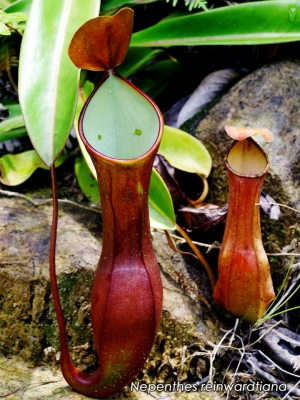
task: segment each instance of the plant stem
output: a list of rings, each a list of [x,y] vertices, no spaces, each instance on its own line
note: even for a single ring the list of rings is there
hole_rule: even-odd
[[[175,224],[176,228],[186,241],[197,257],[205,269],[207,273],[212,289],[214,289],[215,285],[215,278],[212,270],[209,264],[199,250],[186,233],[178,224]]]
[[[207,180],[199,174],[196,174],[201,178],[203,185],[203,189],[202,193],[198,199],[197,200],[193,200],[186,196],[186,198],[191,205],[197,208],[198,207],[200,207],[207,195],[209,189]]]
[[[16,32],[23,38],[23,35],[19,30],[8,24],[6,24],[7,26],[8,27]]]
[[[61,343],[61,347],[66,346],[67,348],[67,336],[63,312],[60,301],[59,296],[57,281],[56,273],[55,256],[57,236],[58,214],[58,199],[57,186],[55,166],[53,164],[50,168],[51,180],[52,193],[53,201],[53,209],[52,222],[50,244],[49,258],[50,272],[50,279],[52,292],[52,296],[54,305],[56,311],[59,328],[60,337]]]

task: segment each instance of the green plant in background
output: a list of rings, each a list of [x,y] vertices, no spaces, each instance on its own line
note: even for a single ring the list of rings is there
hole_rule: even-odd
[[[21,113],[21,109],[19,104],[10,103],[5,105],[9,112],[9,117],[0,123],[0,133],[1,141],[11,140],[12,139],[27,136],[27,132],[25,126],[23,117]]]
[[[247,3],[209,10],[191,14],[187,9],[179,16],[175,14],[142,31],[134,33],[127,57],[122,65],[117,71],[127,78],[142,68],[150,74],[158,73],[158,79],[154,82],[145,78],[140,88],[150,95],[158,94],[180,70],[180,64],[168,59],[166,53],[168,46],[224,44],[245,44],[274,43],[299,40],[299,2],[278,0]],[[38,16],[32,17],[30,24],[30,31],[27,35],[33,48],[35,42],[41,42],[45,51],[49,56],[43,59],[35,55],[36,68],[31,58],[20,72],[20,76],[26,75],[27,79],[22,81],[32,82],[32,86],[21,88],[21,93],[32,93],[32,109],[38,110],[40,106],[39,102],[40,96],[51,91],[50,84],[54,85],[59,92],[55,100],[50,98],[44,113],[50,115],[52,110],[58,110],[61,114],[69,116],[61,126],[54,127],[60,132],[57,136],[59,143],[56,149],[51,149],[53,143],[39,143],[33,138],[34,145],[44,161],[49,165],[49,155],[41,155],[41,148],[57,156],[66,140],[71,126],[75,108],[76,90],[73,83],[70,87],[70,93],[66,93],[63,75],[59,75],[57,81],[49,80],[52,70],[62,71],[70,68],[70,73],[66,79],[75,82],[75,74],[67,61],[62,61],[62,53],[57,53],[58,47],[57,43],[53,43],[51,38],[48,34],[49,29],[57,32],[58,43],[64,43],[64,31],[61,25],[53,25],[53,11],[52,7],[44,21],[40,21]],[[28,12],[32,0],[22,0],[9,2],[2,0],[1,5],[3,9],[3,22],[7,30],[15,35],[20,21],[25,19],[24,13]],[[8,119],[0,123],[0,141],[27,135],[20,110],[17,105],[7,105],[10,110],[14,108]],[[13,49],[9,45],[1,47],[6,55],[3,64],[6,71],[18,63]],[[110,14],[120,8],[125,2],[121,0],[109,0],[102,3],[101,13]],[[44,130],[53,123],[49,120],[42,118],[39,126]],[[174,131],[168,136],[173,138],[178,144],[177,150],[182,146]],[[78,174],[82,171],[77,162],[77,176],[79,181],[84,182]],[[82,13],[79,8],[67,21]],[[203,171],[202,160],[198,159],[200,175]],[[173,159],[183,157],[174,153]],[[200,2],[202,9],[206,9],[204,2]],[[56,124],[59,120],[58,116],[53,116]],[[156,56],[160,56],[160,61],[155,60]],[[7,26],[12,23],[13,30]],[[204,165],[207,157],[204,153]],[[2,182],[7,182],[4,175]],[[58,101],[54,106],[52,101]],[[62,136],[61,131],[67,132]],[[86,188],[85,193],[90,196]],[[27,49],[30,53],[30,44]],[[191,149],[187,149],[187,155]],[[13,167],[17,170],[17,164]],[[164,154],[161,147],[160,152]],[[60,49],[64,49],[65,44]]]
[[[16,7],[6,2],[4,3],[9,6],[5,10],[3,10],[0,2],[0,74],[5,71],[13,88],[17,93],[17,85],[11,73],[11,67],[18,67],[18,57],[20,37],[22,37],[25,26],[25,22],[27,19],[27,13],[28,9],[23,7]]]
[[[264,314],[255,324],[256,327],[262,324],[266,321],[276,316],[281,315],[290,311],[300,308],[300,306],[289,307],[289,301],[295,298],[294,296],[300,288],[299,279],[299,274],[290,282],[293,271],[295,257],[293,256],[289,263],[286,274],[275,298],[269,306]],[[300,213],[297,209],[292,208],[290,209],[297,213]],[[281,206],[291,208],[289,207],[281,204]]]
[[[268,307],[264,314],[261,318],[256,321],[255,326],[259,326],[264,322],[276,316],[299,308],[300,306],[283,309],[281,308],[288,304],[289,300],[291,300],[300,287],[298,283],[299,279],[296,279],[288,288],[288,280],[291,275],[291,267],[294,261],[294,256],[290,262],[285,276],[283,281],[275,298]]]
[[[168,46],[199,45],[228,45],[282,43],[300,40],[300,31],[299,27],[300,17],[300,1],[278,0],[270,0],[229,6],[219,8],[205,12],[165,19],[153,26],[134,34],[131,42],[131,46],[142,47]]]
[[[185,0],[185,6],[187,6],[189,10],[190,11],[197,8],[201,9],[201,8],[206,11],[208,11],[207,6],[207,1],[203,0]],[[172,4],[174,7],[178,4],[178,0],[173,0]],[[166,1],[169,2],[169,0]]]
[[[6,12],[0,9],[0,34],[3,35],[11,35],[12,30],[16,31],[20,33],[24,31],[24,26],[20,25],[19,23],[27,20],[27,14],[23,12],[12,12],[8,10],[8,12]]]

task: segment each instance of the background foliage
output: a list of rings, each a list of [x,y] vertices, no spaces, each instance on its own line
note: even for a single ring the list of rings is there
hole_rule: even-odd
[[[275,44],[299,40],[300,1],[283,0],[240,1],[236,3],[223,0],[202,1],[198,0],[169,2],[161,0],[104,0],[101,5],[101,15],[111,15],[125,5],[133,7],[135,12],[134,34],[125,62],[116,70],[156,100],[162,111],[167,111],[176,101],[189,94],[209,72],[226,67],[233,69],[241,76],[270,57],[268,47],[260,44]],[[67,20],[63,9],[57,9],[55,13],[47,11],[47,1],[40,1],[41,7],[32,7],[24,40],[24,31],[32,0],[0,0],[0,89],[0,100],[3,105],[0,116],[0,143],[4,142],[2,164],[2,183],[9,185],[19,184],[41,165],[32,154],[32,146],[26,139],[16,140],[27,136],[28,130],[36,149],[47,166],[52,164],[62,151],[63,159],[75,164],[75,173],[81,189],[90,200],[96,201],[94,172],[86,155],[81,156],[74,138],[66,143],[72,150],[64,148],[75,113],[76,97],[73,90],[77,84],[77,72],[70,64],[66,52],[68,42],[79,22],[96,14],[99,4],[96,0],[89,3],[92,10],[90,16],[79,1],[72,15]],[[204,177],[208,176],[211,165],[210,157],[203,147],[195,151],[193,143],[189,146],[184,133],[167,128],[160,153],[166,157],[173,166],[191,172],[191,166],[180,161],[191,159],[188,164],[197,164],[193,171]],[[167,206],[169,218],[175,223],[171,200],[166,203],[161,180],[153,178],[157,186],[151,189],[151,204],[164,215],[162,208]],[[80,80],[79,99],[75,120],[89,91],[102,75],[81,70]],[[34,109],[32,116],[26,120],[26,130],[18,99],[18,88],[26,100],[22,106],[25,117]],[[69,85],[73,87],[72,96],[66,97],[66,77],[71,67],[73,73]],[[32,55],[29,50],[40,46],[47,57],[43,59],[42,54]],[[23,54],[20,74],[18,80],[18,60],[22,41]],[[57,91],[56,102],[50,95],[55,87]],[[56,43],[64,43],[58,55]],[[7,149],[13,150],[14,157],[6,155]],[[52,130],[42,131],[47,123]],[[55,115],[53,122],[49,122],[49,115]],[[54,15],[58,15],[58,23],[54,24]],[[170,222],[166,222],[164,226],[170,228]],[[64,28],[59,24],[61,20],[65,24]],[[56,70],[62,73],[51,74]]]

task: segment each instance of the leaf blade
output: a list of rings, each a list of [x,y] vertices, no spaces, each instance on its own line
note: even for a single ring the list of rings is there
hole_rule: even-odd
[[[140,47],[164,46],[201,45],[218,45],[261,44],[280,43],[300,40],[300,14],[299,9],[300,5],[299,1],[279,0],[271,1],[273,0],[227,6],[195,14],[162,21],[156,25],[136,33],[132,37],[131,46]],[[189,29],[185,29],[188,25]]]
[[[79,185],[82,191],[87,198],[93,203],[99,204],[100,200],[100,196],[99,191],[97,179],[93,175],[88,166],[83,156],[76,158],[75,163],[75,174]]]
[[[20,59],[19,86],[20,101],[26,126],[33,145],[46,165],[51,166],[62,150],[69,134],[75,113],[79,72],[68,57],[68,46],[75,31],[88,19],[98,14],[100,0],[92,1],[86,1],[83,8],[81,0],[67,0],[53,3],[46,0],[34,0],[31,7],[22,45]]]
[[[10,31],[6,25],[1,21],[0,22],[0,35],[5,35],[7,36],[11,34]]]
[[[163,51],[159,49],[137,48],[131,47],[128,51],[123,63],[119,66],[114,69],[121,75],[126,78],[128,78],[132,74],[145,65],[150,61],[156,56]]]
[[[172,166],[186,172],[196,173],[204,177],[208,176],[212,167],[212,160],[208,151],[202,143],[194,137],[187,133],[179,129],[168,126],[165,125],[162,140],[158,152],[163,155]]]
[[[17,1],[5,8],[5,12],[8,13],[19,12],[23,12],[28,13],[32,2],[32,0],[19,0]]]
[[[20,184],[24,182],[39,168],[48,169],[39,157],[35,150],[30,150],[15,155],[11,154],[7,154],[1,157],[0,162],[0,167],[1,173],[0,182],[6,185],[11,186],[15,186]],[[65,161],[66,156],[61,154],[55,164],[57,168],[61,163]]]
[[[149,206],[150,224],[152,228],[162,229],[167,230],[175,230],[175,217],[173,205],[171,197],[169,192],[167,188],[159,174],[153,169],[152,172],[149,191]]]
[[[0,142],[1,140],[2,135],[8,132],[13,129],[17,128],[24,127],[24,120],[22,116],[23,115],[19,115],[14,117],[5,119],[4,121],[0,122]]]

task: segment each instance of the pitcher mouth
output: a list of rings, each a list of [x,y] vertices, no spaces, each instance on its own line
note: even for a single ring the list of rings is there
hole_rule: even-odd
[[[103,77],[88,99],[80,115],[79,122],[79,133],[82,140],[88,151],[96,157],[100,157],[105,160],[117,162],[125,164],[141,160],[147,157],[158,149],[162,135],[163,127],[163,118],[156,104],[144,93],[114,71],[112,70],[104,73]]]
[[[250,137],[240,141],[234,141],[230,147],[225,157],[225,164],[227,168],[235,174],[242,177],[256,178],[265,175],[268,170],[270,166],[270,162],[268,157],[264,150]]]

